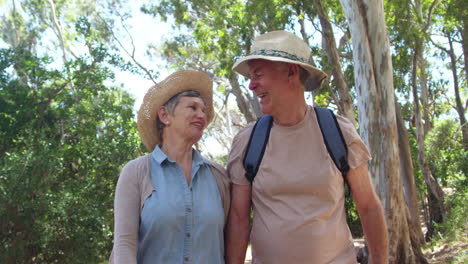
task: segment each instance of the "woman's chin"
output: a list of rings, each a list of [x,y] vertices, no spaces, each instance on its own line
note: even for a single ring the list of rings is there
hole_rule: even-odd
[[[200,133],[198,134],[193,135],[190,137],[190,141],[193,143],[191,144],[195,144],[198,143],[201,138],[203,134],[204,133]]]

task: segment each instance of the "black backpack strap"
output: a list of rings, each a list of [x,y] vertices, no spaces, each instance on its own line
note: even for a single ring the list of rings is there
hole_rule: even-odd
[[[269,137],[270,131],[273,121],[273,117],[270,115],[264,115],[257,121],[254,127],[250,136],[245,155],[243,161],[244,168],[246,172],[246,177],[252,185],[255,176],[257,173],[263,157]]]
[[[349,169],[349,165],[347,159],[347,146],[341,131],[335,115],[331,110],[326,108],[314,107],[319,125],[323,136],[324,142],[330,155],[336,166],[344,175]]]

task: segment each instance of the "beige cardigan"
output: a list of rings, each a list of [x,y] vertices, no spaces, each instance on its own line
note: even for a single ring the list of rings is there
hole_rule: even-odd
[[[128,162],[123,168],[117,183],[114,204],[114,246],[109,261],[111,263],[122,263],[129,264],[136,263],[137,249],[137,240],[139,225],[139,217],[145,201],[155,189],[150,180],[150,161],[151,153]],[[218,164],[211,162],[210,167],[218,185],[226,220],[229,209],[230,201],[230,181],[224,168]]]

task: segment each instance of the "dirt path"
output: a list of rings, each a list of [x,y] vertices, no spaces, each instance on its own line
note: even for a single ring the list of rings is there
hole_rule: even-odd
[[[468,241],[457,241],[451,243],[442,245],[425,250],[425,254],[426,258],[430,264],[441,264],[456,263],[463,264],[468,263]],[[247,250],[245,264],[252,264],[250,246]],[[363,239],[355,239],[355,247],[363,247],[364,244]],[[468,240],[468,239],[461,239],[464,240]]]

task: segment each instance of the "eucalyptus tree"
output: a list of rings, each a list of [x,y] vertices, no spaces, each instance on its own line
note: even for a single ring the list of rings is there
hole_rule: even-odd
[[[413,97],[413,103],[411,109],[412,114],[406,117],[409,122],[416,126],[419,166],[428,189],[429,211],[430,218],[427,222],[428,238],[433,231],[435,222],[441,222],[445,213],[445,196],[442,191],[441,180],[444,176],[435,174],[431,171],[431,164],[426,157],[427,147],[425,143],[425,138],[430,131],[435,120],[442,114],[447,114],[447,110],[440,106],[452,101],[457,111],[462,129],[466,121],[462,104],[460,99],[458,73],[463,66],[458,63],[453,63],[458,59],[450,59],[448,70],[453,77],[455,100],[449,98],[448,94],[452,94],[449,87],[448,75],[442,72],[448,71],[443,67],[445,61],[443,53],[447,52],[449,58],[454,58],[458,56],[451,56],[450,49],[450,41],[444,41],[442,36],[445,29],[458,27],[459,30],[463,24],[460,19],[455,23],[448,13],[461,15],[463,11],[457,11],[453,7],[457,1],[386,1],[387,15],[389,12],[394,19],[389,19],[389,27],[395,54],[394,59],[397,84],[396,89],[407,98]],[[438,54],[434,46],[442,50],[442,56]],[[411,92],[407,88],[411,86]]]
[[[382,1],[352,0],[341,0],[342,5],[349,23],[353,46],[353,55],[356,85],[358,93],[358,101],[360,133],[366,143],[377,158],[372,160],[370,164],[370,170],[373,182],[385,208],[389,229],[390,263],[427,263],[421,251],[420,240],[411,229],[411,221],[404,197],[400,172],[400,165],[393,79],[392,65],[390,53],[390,44],[387,34]]]
[[[418,161],[423,177],[428,187],[429,192],[428,197],[432,219],[426,223],[431,234],[433,228],[433,221],[442,222],[445,214],[444,194],[440,185],[437,181],[432,172],[427,161],[426,154],[425,137],[432,127],[433,120],[431,119],[429,114],[431,107],[429,103],[429,86],[428,66],[428,61],[426,49],[429,49],[426,45],[430,36],[433,22],[432,19],[434,11],[439,6],[439,1],[416,1],[407,1],[411,7],[401,12],[406,13],[408,31],[404,34],[400,33],[405,44],[411,53],[411,70],[409,87],[411,87],[411,94],[413,98],[413,116],[416,127],[416,139],[418,151]]]

